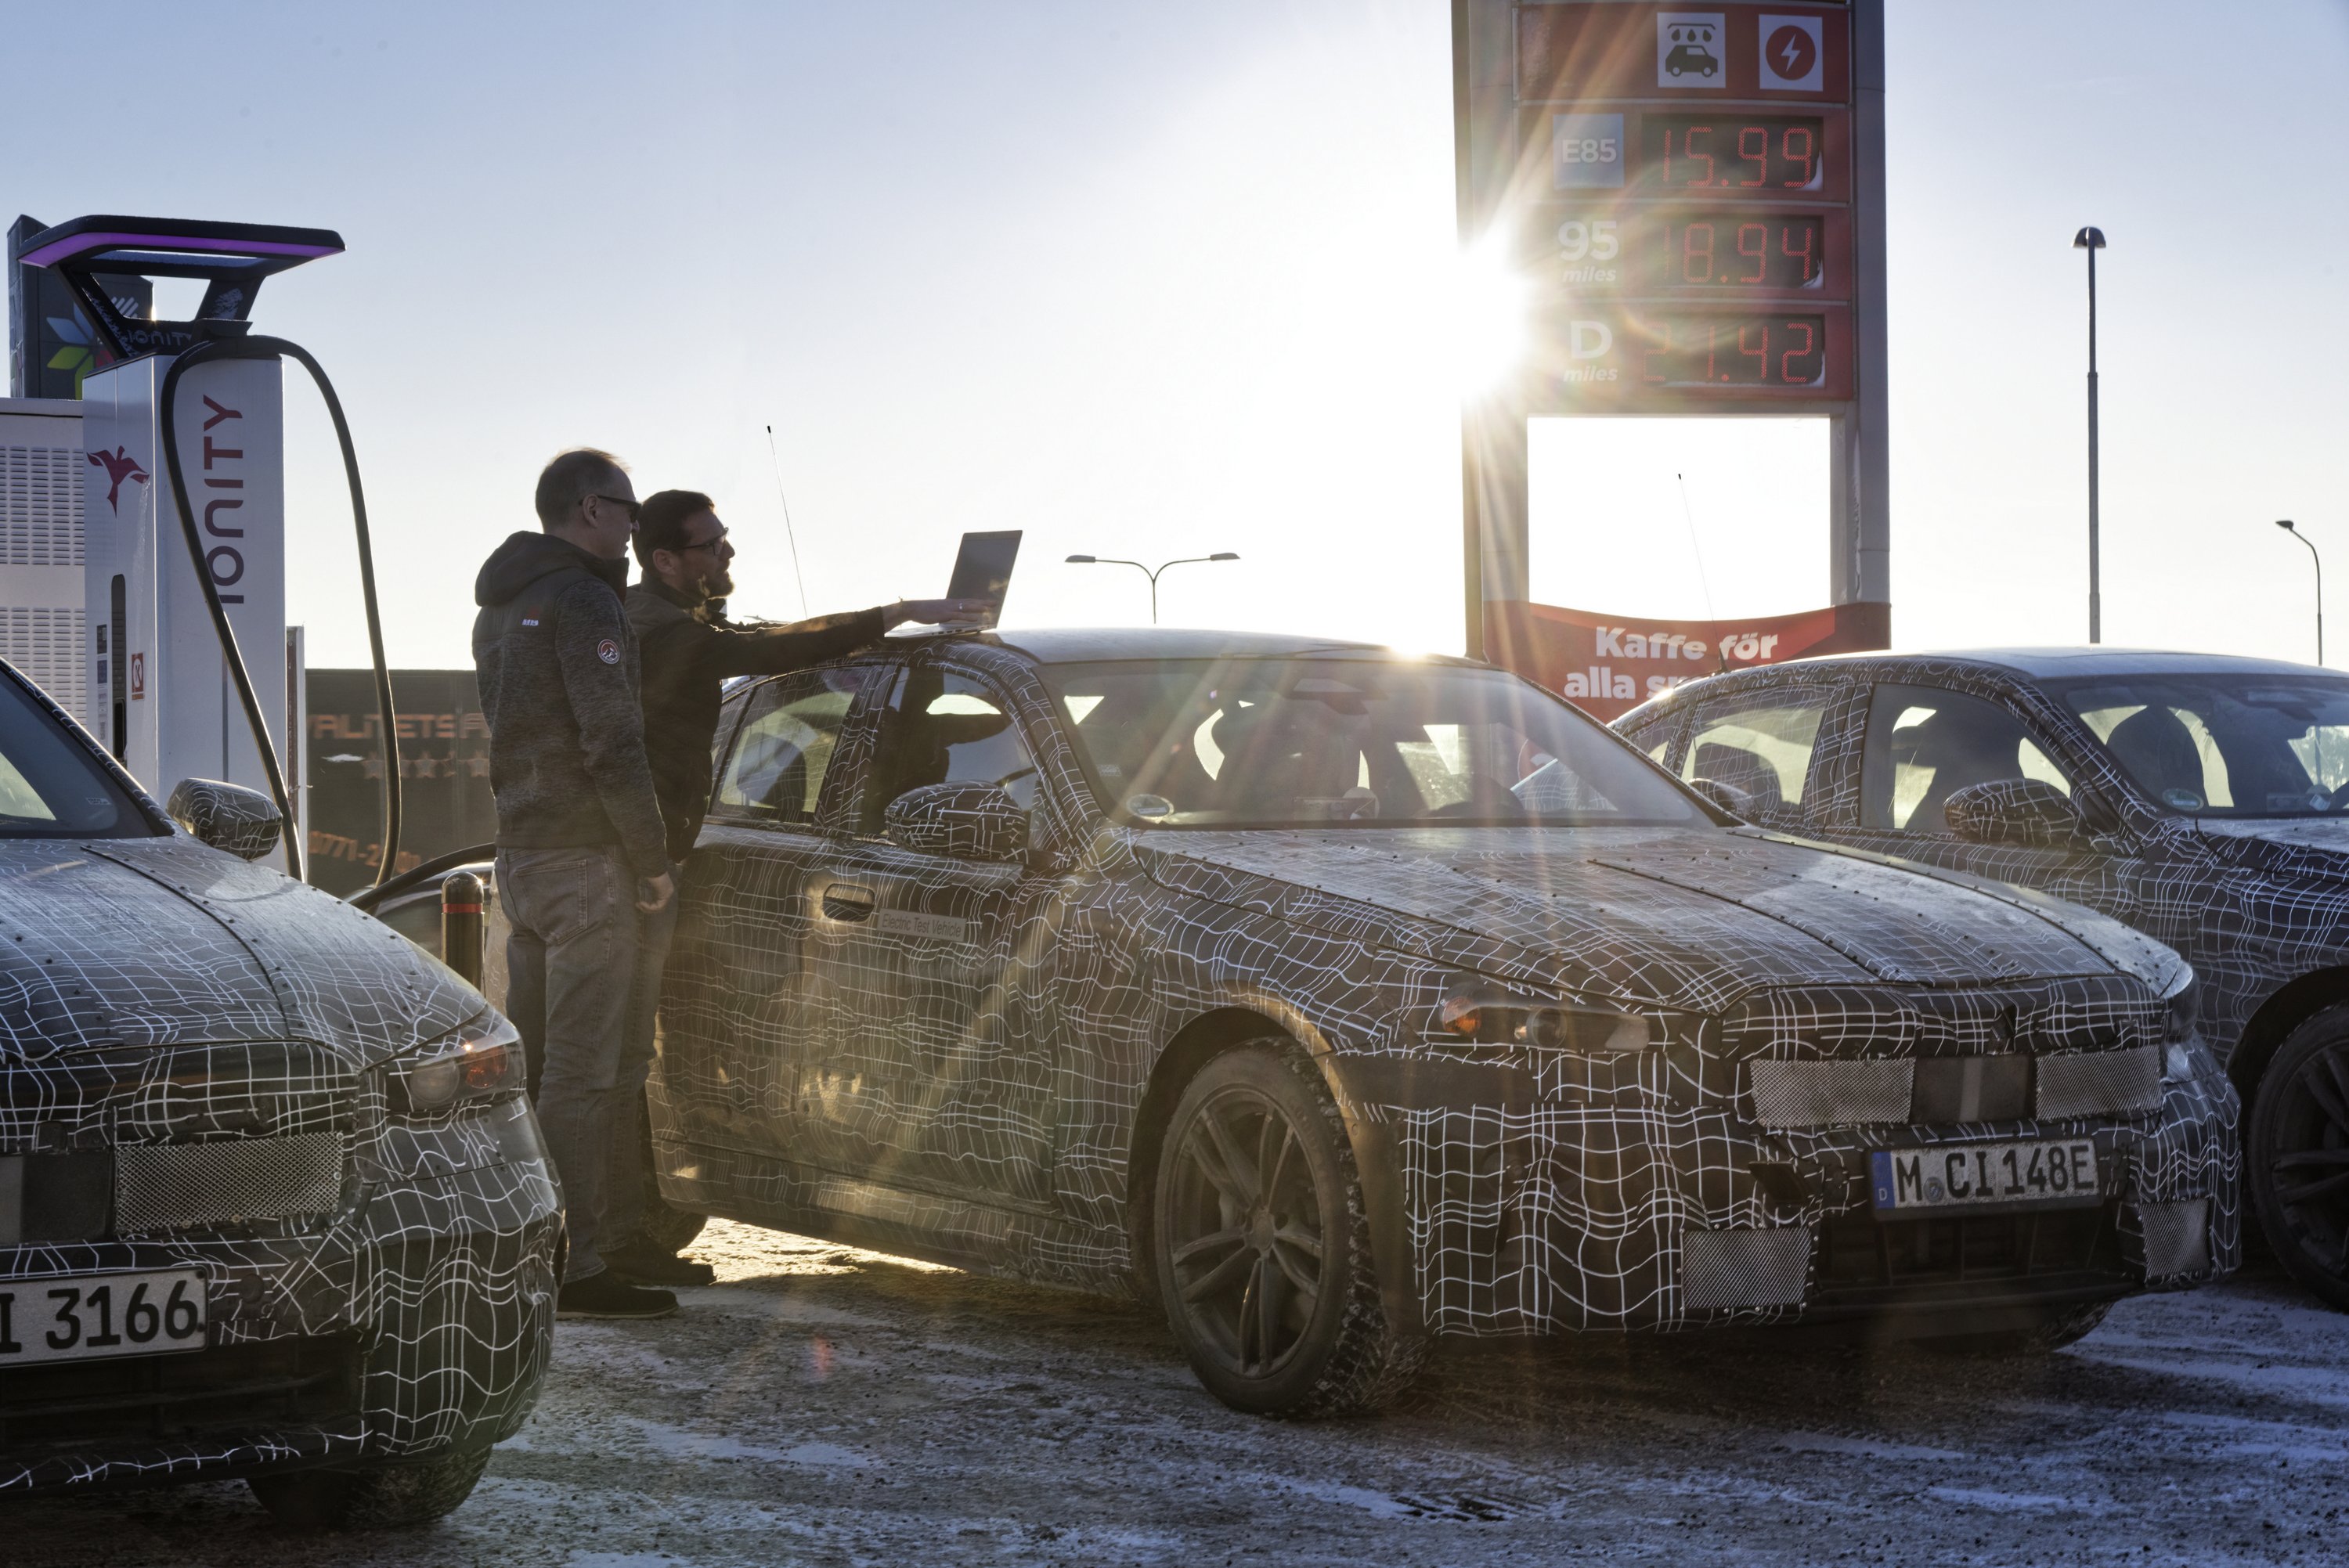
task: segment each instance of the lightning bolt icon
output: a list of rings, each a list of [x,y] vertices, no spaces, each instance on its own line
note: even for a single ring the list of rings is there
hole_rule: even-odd
[[[1795,67],[1800,52],[1795,38],[1790,36],[1785,47],[1783,55],[1786,68],[1784,74],[1790,78],[1797,75]]]

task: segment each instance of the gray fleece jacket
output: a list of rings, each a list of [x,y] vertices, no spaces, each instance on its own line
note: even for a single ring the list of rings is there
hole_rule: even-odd
[[[657,876],[668,870],[662,823],[646,749],[638,692],[638,655],[620,597],[626,578],[626,561],[604,561],[560,539],[539,532],[516,532],[501,544],[479,572],[472,644],[482,708],[491,729],[491,774],[502,849],[537,849],[617,845],[638,877]]]

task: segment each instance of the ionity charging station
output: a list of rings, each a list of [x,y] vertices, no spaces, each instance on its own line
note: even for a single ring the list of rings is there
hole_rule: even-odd
[[[280,272],[344,250],[339,236],[325,230],[96,215],[35,231],[21,222],[12,238],[12,391],[36,389],[44,337],[85,338],[78,396],[0,399],[0,479],[5,481],[0,557],[9,568],[0,617],[5,654],[82,723],[129,771],[160,798],[183,779],[222,779],[274,796],[284,817],[288,869],[301,875],[297,822],[304,724],[302,639],[286,627],[283,360],[298,359],[320,386],[341,442],[359,532],[361,575],[388,736],[391,714],[357,468],[337,398],[313,358],[296,345],[253,334],[249,317],[262,284]],[[197,279],[204,287],[194,319],[145,320],[126,311],[152,278]],[[397,844],[397,769],[390,779],[387,866]],[[67,289],[40,286],[45,271]]]

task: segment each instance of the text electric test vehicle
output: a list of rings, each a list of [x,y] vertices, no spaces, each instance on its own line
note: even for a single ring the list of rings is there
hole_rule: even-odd
[[[0,665],[0,1491],[244,1477],[275,1514],[299,1522],[361,1525],[421,1522],[463,1501],[493,1444],[527,1416],[547,1362],[561,1219],[510,1027],[476,993],[386,926],[252,860],[279,843],[276,808],[254,790],[191,780],[176,789],[167,815],[31,685]]]
[[[651,1103],[662,1191],[679,1208],[806,1231],[1030,1279],[1155,1297],[1208,1388],[1245,1409],[1309,1413],[1371,1405],[1409,1376],[1431,1337],[1845,1318],[1981,1345],[2050,1346],[2085,1332],[2118,1295],[2210,1279],[2237,1256],[2235,1096],[2193,1030],[2191,972],[2172,952],[2105,917],[2035,895],[1739,828],[1573,708],[1495,669],[1296,638],[1139,631],[1003,633],[916,640],[735,690],[724,712],[712,816],[688,866]]]
[[[2203,1030],[2246,1105],[2244,1147],[2251,1205],[2281,1262],[2327,1303],[2349,1308],[2349,678],[2322,668],[2251,658],[2098,648],[1834,657],[1751,670],[1692,683],[1622,717],[1616,727],[1682,778],[1724,786],[1738,814],[1786,830],[2023,884],[2103,911],[2177,948],[2201,976]]]

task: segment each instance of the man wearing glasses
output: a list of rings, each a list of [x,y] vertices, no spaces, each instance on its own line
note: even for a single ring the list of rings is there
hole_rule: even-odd
[[[632,975],[641,924],[672,905],[673,882],[639,708],[637,646],[623,608],[628,542],[639,511],[627,473],[609,453],[584,448],[557,456],[540,475],[534,500],[542,531],[512,533],[492,553],[477,576],[473,649],[483,710],[491,729],[491,773],[498,820],[497,889],[510,924],[508,1009],[533,1061],[539,1119],[564,1191],[569,1249],[556,1308],[559,1317],[662,1317],[677,1308],[670,1292],[636,1286],[608,1267],[599,1250]]]
[[[626,614],[641,650],[644,731],[670,861],[681,865],[697,841],[709,801],[713,746],[724,682],[734,676],[780,674],[817,665],[873,643],[895,624],[977,621],[987,605],[949,600],[911,601],[786,625],[740,625],[725,615],[735,550],[709,495],[688,490],[663,490],[645,500],[633,546],[643,574],[626,594]],[[677,917],[671,903],[639,922],[636,972],[615,1105],[603,1252],[614,1272],[640,1285],[708,1284],[709,1266],[678,1257],[647,1237],[641,1227],[648,1179],[644,1164],[643,1087],[650,1067],[662,973]]]

